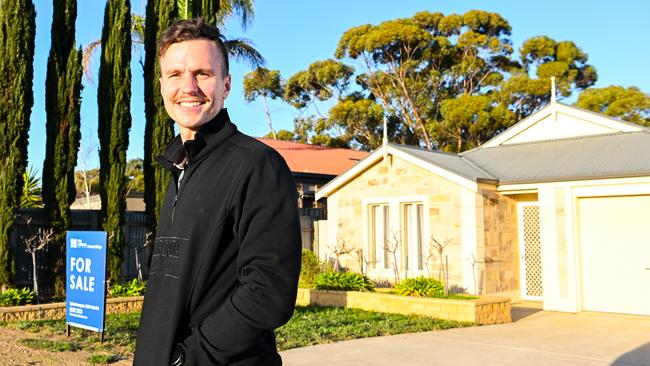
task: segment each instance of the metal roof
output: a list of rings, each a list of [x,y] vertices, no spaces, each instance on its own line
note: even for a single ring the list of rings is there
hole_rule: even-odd
[[[368,152],[339,148],[330,148],[321,146],[264,138],[256,138],[260,141],[276,150],[283,157],[293,174],[300,173],[317,174],[334,176],[339,175],[352,167],[369,154]]]
[[[474,181],[483,180],[496,181],[496,178],[476,165],[472,162],[460,155],[428,150],[416,147],[390,143],[391,146],[403,152],[427,162],[433,164],[453,173]]]
[[[650,175],[650,133],[647,129],[637,132],[631,132],[542,141],[517,144],[501,145],[496,147],[478,148],[464,153],[460,155],[498,179],[500,184],[509,183],[525,183],[622,177]]]

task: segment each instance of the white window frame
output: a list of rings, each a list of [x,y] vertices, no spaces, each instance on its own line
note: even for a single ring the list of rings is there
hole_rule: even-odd
[[[403,259],[402,265],[406,271],[419,271],[426,272],[426,266],[427,246],[426,240],[427,238],[424,234],[425,215],[423,202],[419,201],[417,202],[404,202],[400,203],[400,217],[402,232],[402,242],[408,244],[402,249],[402,253],[406,252],[406,258]],[[407,222],[407,209],[411,211],[412,219],[417,219],[418,215],[418,206],[421,207],[420,228],[417,228],[417,222]],[[417,237],[411,231],[414,229],[420,232],[420,246],[418,249],[418,243],[411,240]],[[420,252],[420,255],[413,255]],[[418,268],[421,264],[422,268]]]
[[[372,205],[383,204],[388,205],[390,218],[389,220],[390,224],[389,232],[396,231],[400,231],[400,238],[404,244],[402,225],[404,220],[403,209],[403,204],[422,204],[422,247],[423,261],[426,258],[429,234],[430,219],[429,212],[429,196],[425,195],[417,195],[415,196],[377,197],[369,198],[362,199],[362,235],[364,255],[366,260],[370,260],[369,255],[372,253],[369,233],[370,207]],[[424,263],[422,271],[417,269],[417,260],[412,257],[409,258],[411,263],[415,263],[415,267],[409,264],[409,270],[404,269],[403,254],[403,247],[398,253],[397,259],[400,264],[400,279],[416,277],[422,275],[427,276],[427,263]],[[394,276],[393,268],[381,268],[376,265],[369,265],[366,269],[366,273],[370,276],[389,280],[393,281]],[[408,252],[413,252],[417,248],[408,248]]]

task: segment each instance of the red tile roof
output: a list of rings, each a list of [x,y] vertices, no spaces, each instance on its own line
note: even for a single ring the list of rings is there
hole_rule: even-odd
[[[281,140],[275,140],[267,138],[257,138],[258,140],[275,149],[282,155],[292,172],[297,173],[307,173],[333,175],[339,175],[343,173],[369,154],[368,152],[339,148],[330,148],[316,145],[312,145]]]

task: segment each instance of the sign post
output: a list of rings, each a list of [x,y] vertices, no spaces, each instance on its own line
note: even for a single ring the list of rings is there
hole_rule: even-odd
[[[66,326],[68,337],[70,332],[70,325],[101,333],[102,343],[104,334],[106,289],[105,283],[106,271],[107,234],[103,231],[68,231],[66,243]]]

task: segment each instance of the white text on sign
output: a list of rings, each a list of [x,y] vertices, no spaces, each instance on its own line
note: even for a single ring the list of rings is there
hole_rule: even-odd
[[[90,276],[83,274],[70,274],[70,290],[79,290],[89,292],[94,292],[94,288],[95,280],[94,276]],[[71,272],[86,273],[91,273],[91,260],[88,258],[81,258],[71,257],[70,264]]]

